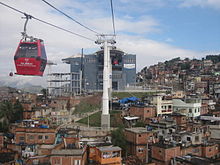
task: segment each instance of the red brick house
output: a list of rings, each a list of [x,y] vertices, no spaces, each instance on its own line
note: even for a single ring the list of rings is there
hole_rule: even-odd
[[[219,152],[219,148],[218,144],[210,143],[206,143],[208,144],[202,144],[202,148],[201,146],[202,150],[202,156],[201,154],[202,157],[211,158],[215,158]]]
[[[28,128],[22,127],[18,127],[14,129],[15,133],[15,144],[24,144],[28,145],[35,144],[54,144],[55,140],[56,133],[56,129],[52,128],[46,128],[32,127]]]
[[[50,157],[50,161],[51,165],[85,165],[87,161],[87,153],[85,148],[81,149],[68,149],[52,150],[52,152]]]
[[[167,144],[158,143],[154,145],[152,145],[151,153],[152,161],[156,163],[156,165],[169,165],[172,158],[179,156],[181,156],[180,146],[169,145]]]
[[[156,115],[156,108],[153,106],[132,106],[131,108],[130,106],[129,112],[130,116],[135,116],[139,117],[141,121],[145,122],[147,120],[145,119],[154,118]]]
[[[50,157],[50,161],[51,165],[83,165],[87,164],[87,145],[83,146],[80,146],[79,139],[80,138],[72,137],[68,137],[63,139],[63,143],[58,147],[52,150]]]
[[[127,152],[128,150],[128,154],[134,155],[138,157],[142,162],[146,162],[148,155],[147,151],[148,145],[149,144],[151,144],[156,141],[154,134],[155,133],[151,131],[147,131],[147,129],[142,127],[137,127],[135,128],[126,128],[124,133],[125,135],[126,140],[128,144],[127,147],[128,147]]]
[[[179,113],[174,113],[170,115],[173,120],[176,121],[176,125],[180,127],[182,127],[186,126],[187,122],[187,117],[186,116]]]

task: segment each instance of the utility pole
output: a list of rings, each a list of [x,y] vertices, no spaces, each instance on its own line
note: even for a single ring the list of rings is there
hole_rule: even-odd
[[[102,34],[97,36],[99,37],[95,43],[101,45],[102,43],[104,50],[104,59],[103,76],[103,91],[102,104],[102,108],[101,125],[102,129],[110,129],[110,120],[109,107],[110,93],[112,85],[110,84],[112,76],[112,69],[110,69],[111,65],[111,60],[110,53],[109,44],[113,44],[112,45],[116,43],[115,39],[115,35],[106,35]]]

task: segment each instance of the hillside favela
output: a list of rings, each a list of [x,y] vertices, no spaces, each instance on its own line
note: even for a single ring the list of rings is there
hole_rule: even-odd
[[[220,20],[220,0],[214,0],[79,0],[15,0],[0,0],[0,94],[0,165],[220,165]]]

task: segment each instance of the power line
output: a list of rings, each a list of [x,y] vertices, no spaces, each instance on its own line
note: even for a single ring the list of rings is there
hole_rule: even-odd
[[[42,1],[56,10],[67,17],[68,18],[75,22],[76,23],[90,31],[95,33],[98,34],[100,34],[94,30],[93,30],[90,28],[84,25],[75,19],[63,12],[51,4],[45,0],[42,0]]]
[[[92,39],[84,36],[80,34],[73,32],[58,26],[48,22],[35,17],[31,15],[27,14],[24,12],[22,12],[22,11],[8,5],[4,3],[0,2],[0,4],[13,10],[17,12],[25,15],[26,16],[30,16],[30,18],[32,18],[40,22],[56,28],[64,31],[69,33],[80,37],[91,41],[96,41]]]
[[[114,35],[116,35],[115,27],[115,23],[114,16],[113,4],[112,0],[110,0],[111,8],[112,18],[112,22]]]

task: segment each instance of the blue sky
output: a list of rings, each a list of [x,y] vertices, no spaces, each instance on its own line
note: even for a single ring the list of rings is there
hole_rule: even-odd
[[[208,54],[220,54],[220,0],[113,0],[115,15],[115,21],[117,36],[117,47],[127,53],[137,54],[137,72],[144,67],[177,57],[186,58],[201,58]],[[92,42],[64,32],[38,22],[32,19],[28,24],[28,34],[43,39],[45,43],[48,59],[59,64],[53,68],[54,73],[55,71],[69,72],[69,65],[62,63],[61,59],[68,57],[81,52],[82,47],[86,53],[93,53],[100,48]],[[37,84],[46,84],[45,77],[41,78],[16,76],[9,78],[8,71],[15,71],[13,59],[13,55],[21,37],[20,33],[23,28],[24,20],[21,19],[22,15],[0,5],[1,14],[0,17],[0,24],[5,26],[0,26],[0,78],[9,81],[31,82]],[[46,0],[80,22],[101,33],[112,33],[110,0]],[[95,40],[96,38],[95,34],[83,28],[45,4],[41,1],[31,0],[18,0],[14,1],[8,0],[0,1],[34,16],[77,33],[87,36]]]
[[[147,38],[161,42],[165,41],[170,42],[172,41],[172,45],[183,48],[188,49],[199,51],[219,51],[220,41],[220,1],[216,0],[216,4],[210,5],[207,0],[206,4],[205,2],[206,0],[199,1],[195,1],[194,6],[192,2],[192,4],[187,6],[183,6],[184,1],[173,0],[161,1],[155,1],[140,0],[140,3],[133,1],[132,6],[134,7],[130,7],[127,5],[129,9],[132,9],[136,12],[132,12],[132,10],[125,10],[121,12],[117,9],[117,5],[120,6],[124,4],[120,1],[116,1],[115,5],[116,15],[123,17],[123,15],[128,15],[134,19],[138,19],[144,16],[150,16],[159,24],[154,28],[158,28],[159,32],[153,32],[144,36],[148,37]],[[147,6],[146,7],[145,11],[143,6]],[[192,1],[194,0],[187,0]]]
[[[189,49],[201,51],[208,51],[219,50],[220,32],[220,10],[218,10],[211,8],[192,7],[188,8],[182,8],[175,6],[171,6],[173,7],[168,7],[153,11],[152,14],[161,24],[162,33],[158,34],[153,34],[149,37],[155,40],[162,40],[167,37],[173,40],[172,45]]]

